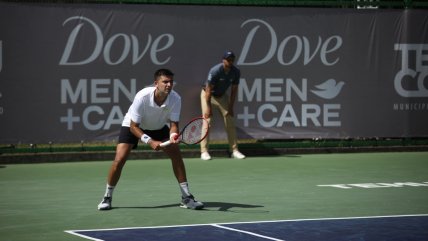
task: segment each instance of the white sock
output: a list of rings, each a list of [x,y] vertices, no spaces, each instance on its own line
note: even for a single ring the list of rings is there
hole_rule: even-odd
[[[189,191],[188,184],[187,182],[181,182],[183,183],[179,183],[181,192],[182,193],[182,197],[186,197],[191,195]]]
[[[111,186],[108,184],[107,183],[106,188],[105,195],[103,196],[108,197],[112,197],[112,196],[115,186]]]

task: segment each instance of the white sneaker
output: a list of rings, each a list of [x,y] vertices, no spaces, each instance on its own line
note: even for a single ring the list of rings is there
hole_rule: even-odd
[[[201,153],[201,159],[204,160],[211,160],[211,157],[209,153],[208,152],[205,152]]]
[[[237,150],[235,150],[234,152],[233,150],[232,156],[233,158],[238,159],[242,159],[246,158],[246,156],[242,154],[242,153]]]
[[[203,203],[195,200],[193,195],[191,195],[187,197],[182,197],[182,200],[180,206],[182,208],[197,210],[203,209],[204,205]]]
[[[98,210],[109,210],[113,207],[111,207],[112,197],[103,197],[103,199],[98,206]]]

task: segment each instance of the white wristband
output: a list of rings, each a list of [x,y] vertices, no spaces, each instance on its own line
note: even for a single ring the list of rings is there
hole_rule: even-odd
[[[146,145],[151,139],[151,137],[146,134],[143,134],[141,137],[141,141],[145,143]]]

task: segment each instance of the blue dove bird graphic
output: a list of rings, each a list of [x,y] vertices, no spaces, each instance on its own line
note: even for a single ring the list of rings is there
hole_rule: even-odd
[[[320,97],[326,99],[332,99],[336,97],[340,92],[342,88],[345,83],[342,81],[341,81],[338,83],[335,82],[337,81],[333,79],[329,79],[323,83],[315,86],[318,90],[311,90],[311,92]]]

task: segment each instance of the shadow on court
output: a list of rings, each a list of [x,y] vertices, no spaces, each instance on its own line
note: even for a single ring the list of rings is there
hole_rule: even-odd
[[[259,205],[243,204],[239,203],[217,202],[204,202],[204,209],[201,211],[217,211],[228,212],[226,211],[237,212],[234,210],[230,210],[234,208],[242,209],[261,208],[265,206]],[[170,204],[154,206],[124,206],[114,207],[111,209],[153,209],[172,208],[176,208],[180,205],[177,203],[175,204]],[[267,211],[262,211],[265,212],[269,212]]]
[[[211,209],[216,209],[216,211],[221,211],[225,212],[230,211],[234,211],[229,209],[237,208],[241,209],[243,208],[247,209],[257,208],[261,208],[265,206],[259,205],[244,204],[236,203],[218,202],[204,202],[205,206],[204,210],[209,209],[210,211],[214,211]]]

